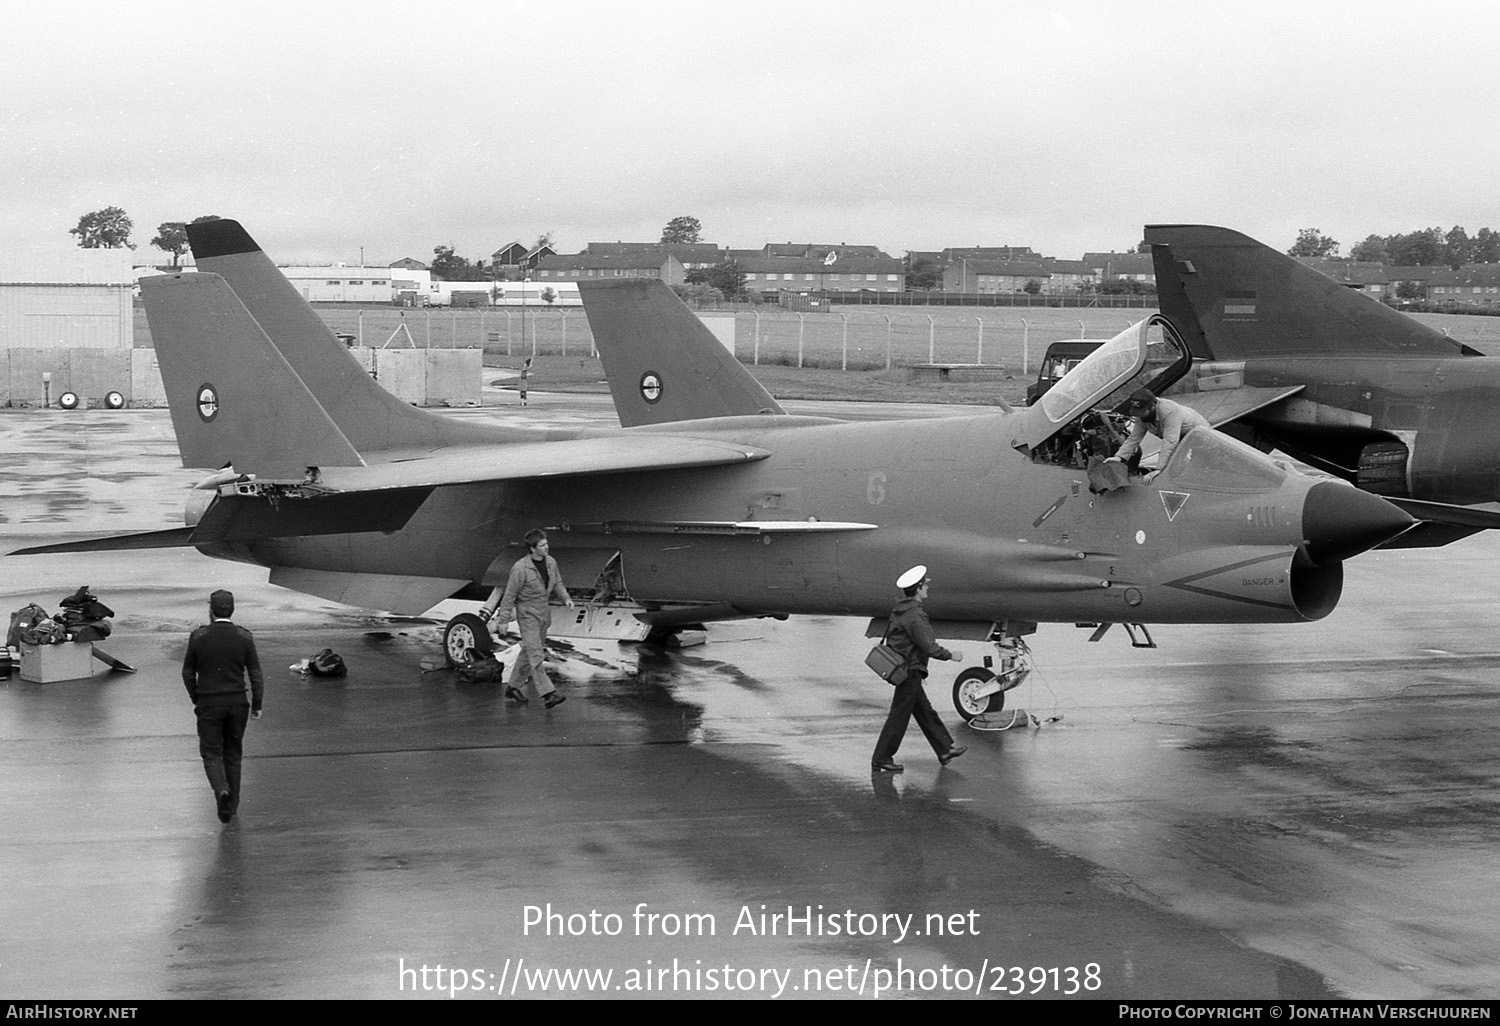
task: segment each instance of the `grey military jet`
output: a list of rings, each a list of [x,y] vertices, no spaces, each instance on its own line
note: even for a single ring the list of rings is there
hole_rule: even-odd
[[[452,596],[478,598],[506,576],[528,528],[546,526],[561,569],[590,607],[657,631],[733,618],[818,614],[882,619],[896,598],[893,582],[907,567],[924,562],[940,583],[927,606],[941,637],[994,642],[1002,663],[969,668],[954,682],[955,703],[966,718],[998,709],[1038,622],[1134,625],[1172,623],[1291,623],[1325,617],[1340,599],[1344,560],[1407,531],[1413,519],[1381,498],[1341,482],[1306,476],[1217,431],[1191,431],[1155,475],[1098,495],[1091,488],[1079,425],[1144,386],[1160,393],[1188,369],[1189,351],[1167,319],[1153,316],[1112,338],[1030,408],[948,418],[850,422],[788,414],[660,280],[630,279],[580,285],[622,427],[542,432],[415,409],[375,383],[236,221],[219,219],[187,226],[199,271],[143,279],[142,288],[183,464],[214,472],[200,484],[181,529],[22,550],[31,553],[177,545],[269,568],[271,583],[354,605],[415,615]],[[449,656],[461,659],[478,619],[459,617],[445,631]]]

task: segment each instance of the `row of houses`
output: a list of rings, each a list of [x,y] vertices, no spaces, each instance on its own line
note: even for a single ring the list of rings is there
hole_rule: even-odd
[[[591,243],[579,254],[548,256],[537,261],[533,275],[539,280],[553,282],[625,277],[657,277],[671,285],[683,284],[691,271],[734,261],[744,273],[747,289],[756,292],[870,291],[899,292],[906,290],[906,268],[904,262],[868,245],[768,244],[757,250],[732,249],[708,244]]]
[[[1316,269],[1347,286],[1382,300],[1401,298],[1425,299],[1434,304],[1459,307],[1500,306],[1500,264],[1469,264],[1456,269],[1443,265],[1391,265],[1382,263],[1322,258],[1302,258],[1301,262]]]

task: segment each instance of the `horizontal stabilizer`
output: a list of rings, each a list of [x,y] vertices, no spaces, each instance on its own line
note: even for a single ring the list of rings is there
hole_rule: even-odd
[[[1417,525],[1378,547],[1388,549],[1441,547],[1484,530],[1500,529],[1500,513],[1490,503],[1483,506],[1465,506],[1399,497],[1382,496],[1390,503],[1418,520]]]
[[[356,494],[333,494],[304,498],[284,498],[274,501],[266,497],[233,495],[220,497],[213,502],[194,529],[193,544],[245,541],[267,538],[396,531],[403,528],[431,492],[430,487],[384,491],[378,499]]]
[[[191,546],[277,538],[396,531],[405,525],[430,493],[430,488],[415,488],[385,492],[377,499],[356,494],[335,494],[304,498],[281,498],[278,502],[262,496],[231,495],[216,498],[195,526],[159,531],[32,547],[14,551],[11,555],[112,551]]]
[[[605,282],[579,282],[580,294],[622,426],[628,427],[721,417],[783,413],[781,406],[661,279],[637,278]]]
[[[194,273],[143,278],[141,292],[184,466],[218,469],[231,465],[241,473],[276,480],[299,480],[309,467],[360,466],[363,460],[222,278],[213,274]]]
[[[1237,232],[1208,225],[1147,225],[1144,239],[1151,244],[1160,308],[1188,342],[1195,358],[1225,361],[1273,356],[1402,355],[1442,357],[1481,354],[1320,271]]]
[[[1212,426],[1217,427],[1279,402],[1302,391],[1305,386],[1300,384],[1286,387],[1251,387],[1172,394],[1167,398],[1193,409],[1204,416]]]
[[[319,483],[337,491],[360,492],[398,488],[416,488],[469,483],[688,468],[738,464],[768,458],[769,450],[722,441],[660,433],[630,433],[586,438],[483,447],[468,451],[458,449],[425,458],[354,468],[325,469]]]
[[[134,550],[191,546],[193,528],[185,527],[175,529],[90,539],[74,542],[47,544],[14,550],[7,554],[12,556]]]
[[[1376,547],[1380,549],[1396,549],[1442,547],[1477,533],[1483,528],[1430,522],[1419,522],[1395,538]]]
[[[1500,512],[1486,506],[1468,506],[1389,496],[1381,496],[1419,521],[1441,523],[1456,526],[1473,527],[1477,529],[1500,529]]]

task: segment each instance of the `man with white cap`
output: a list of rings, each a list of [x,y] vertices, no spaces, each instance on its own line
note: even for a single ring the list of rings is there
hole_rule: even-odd
[[[925,565],[916,565],[902,574],[896,582],[904,597],[895,605],[890,616],[886,644],[905,657],[907,674],[903,682],[895,686],[890,710],[872,758],[872,769],[877,772],[901,772],[903,767],[894,760],[913,716],[944,767],[967,750],[955,744],[953,738],[930,704],[923,687],[929,657],[959,661],[962,656],[939,645],[921,602],[927,597],[930,582]]]

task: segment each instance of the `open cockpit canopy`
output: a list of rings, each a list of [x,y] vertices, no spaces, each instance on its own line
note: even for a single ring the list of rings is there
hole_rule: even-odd
[[[1042,443],[1066,425],[1091,410],[1113,410],[1138,389],[1147,389],[1159,395],[1188,370],[1192,360],[1187,348],[1168,321],[1158,314],[1135,324],[1101,345],[1022,414],[1013,445],[1028,450]]]

